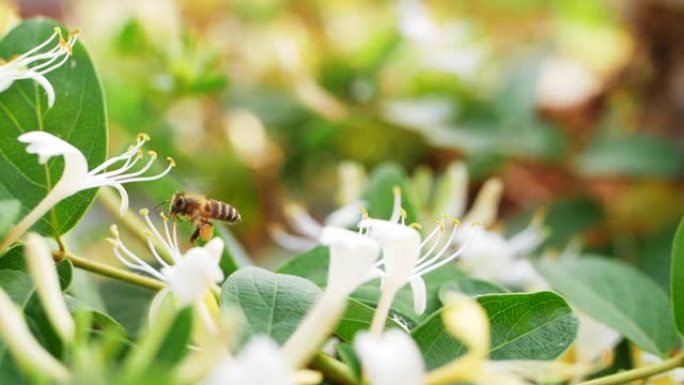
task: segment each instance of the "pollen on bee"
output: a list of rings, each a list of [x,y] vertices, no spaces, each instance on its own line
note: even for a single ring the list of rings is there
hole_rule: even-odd
[[[202,226],[201,228],[200,226],[199,236],[201,240],[205,241],[209,241],[213,236],[213,226]]]

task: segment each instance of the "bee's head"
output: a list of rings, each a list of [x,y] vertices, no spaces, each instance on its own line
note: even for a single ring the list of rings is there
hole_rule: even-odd
[[[171,200],[171,204],[170,211],[171,214],[176,214],[181,213],[185,210],[187,202],[187,200],[184,193],[180,192],[174,194]]]

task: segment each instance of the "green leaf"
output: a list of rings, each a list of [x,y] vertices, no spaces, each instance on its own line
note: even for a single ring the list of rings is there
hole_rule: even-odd
[[[47,193],[50,187],[60,179],[63,167],[63,159],[53,159],[45,166],[39,164],[36,155],[28,154],[25,150],[26,145],[15,140],[19,135],[28,131],[41,130],[49,132],[65,140],[83,152],[91,167],[105,160],[107,145],[106,118],[103,96],[99,81],[88,54],[81,43],[77,42],[73,48],[73,54],[63,66],[45,75],[54,87],[56,98],[54,106],[48,110],[45,92],[32,80],[18,80],[0,95],[0,135],[4,140],[0,141],[0,153],[4,160],[0,165],[0,199],[17,199],[21,204],[21,216],[27,214]],[[42,234],[63,234],[75,225],[94,200],[96,190],[90,190],[75,195],[57,205],[53,211],[54,215],[48,212],[32,229]],[[27,51],[42,42],[53,33],[56,23],[45,19],[32,19],[21,23],[0,41],[0,58],[7,59]]]
[[[487,313],[490,322],[491,338],[490,358],[495,359],[521,359],[548,360],[556,358],[570,346],[576,337],[578,322],[564,299],[552,292],[496,294],[479,296],[477,300]],[[441,317],[443,309],[432,314],[411,332],[416,341],[430,369],[440,366],[462,355],[466,350],[465,346],[451,336],[444,327]]]
[[[338,325],[334,334],[344,341],[351,342],[359,331],[370,329],[373,317],[375,313],[375,309],[358,301],[353,299],[349,299],[347,305],[345,312]],[[394,319],[388,318],[385,324],[385,328],[398,328],[401,326]]]
[[[671,282],[672,307],[675,325],[680,335],[684,337],[684,218],[677,229],[672,246]]]
[[[360,382],[362,378],[361,365],[360,361],[352,345],[346,342],[343,342],[336,345],[335,349],[337,353],[340,358],[349,368],[353,375],[356,380]]]
[[[617,330],[644,350],[662,356],[670,352],[677,342],[677,337],[674,327],[668,297],[662,288],[650,278],[634,268],[621,262],[596,256],[587,256],[574,260],[568,260],[560,262],[542,261],[537,266],[541,274],[549,281],[553,288],[561,293],[575,306],[597,320]]]
[[[391,215],[393,206],[393,189],[397,186],[401,187],[402,203],[402,207],[406,210],[407,214],[406,222],[411,223],[418,220],[417,210],[410,195],[410,190],[407,177],[404,171],[400,166],[393,164],[384,164],[375,169],[373,173],[369,176],[368,186],[364,194],[364,198],[368,204],[368,210],[371,217],[379,219],[389,219]]]
[[[682,167],[682,159],[676,144],[668,139],[647,134],[638,134],[640,135],[600,139],[591,144],[577,160],[576,165],[580,172],[592,176],[611,176],[615,175],[637,177],[674,177]]]
[[[146,314],[155,292],[127,283],[116,280],[105,280],[100,283],[99,290],[102,295],[102,299],[108,314],[124,327],[127,333],[131,336],[137,336],[141,330],[145,320],[144,314]]]
[[[0,238],[3,238],[5,235],[17,221],[21,207],[20,202],[15,199],[10,199],[8,200],[0,200]]]
[[[455,284],[459,286],[458,290],[469,295],[474,295],[505,292],[505,289],[484,281],[477,280],[469,277],[452,264],[431,272],[423,277],[426,283],[427,295],[426,310],[422,315],[416,314],[413,308],[413,297],[409,286],[402,288],[397,295],[392,305],[392,311],[410,327],[419,323],[442,306],[439,297],[442,286],[446,284]],[[329,256],[329,248],[320,246],[290,259],[278,268],[277,272],[299,276],[307,279],[322,287],[327,286],[327,275]],[[353,298],[372,308],[377,304],[380,294],[379,283],[375,281],[363,285],[352,294]]]
[[[222,285],[221,302],[222,307],[239,307],[246,317],[246,337],[256,334],[266,334],[281,344],[290,336],[306,313],[321,293],[321,289],[308,280],[293,275],[277,274],[261,268],[253,267],[247,267],[239,270],[231,275]]]
[[[193,316],[192,307],[188,306],[180,311],[176,316],[158,352],[157,359],[162,362],[171,365],[177,363],[186,355],[192,334]]]

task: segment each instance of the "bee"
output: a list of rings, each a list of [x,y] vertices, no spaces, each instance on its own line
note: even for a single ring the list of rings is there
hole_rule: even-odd
[[[198,238],[207,241],[213,236],[213,225],[209,219],[217,219],[231,224],[235,224],[241,222],[241,215],[234,207],[227,203],[213,199],[209,199],[200,194],[182,192],[178,192],[173,195],[170,205],[170,215],[174,217],[181,217],[188,218],[195,227],[195,229],[189,241],[194,244]]]

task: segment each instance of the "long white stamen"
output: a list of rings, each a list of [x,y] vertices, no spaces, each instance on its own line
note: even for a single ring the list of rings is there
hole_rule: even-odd
[[[25,58],[40,50],[51,42],[54,38],[60,34],[62,33],[56,30],[55,30],[48,39],[47,39],[42,43],[19,56],[14,59],[10,62],[20,61]]]
[[[147,244],[149,249],[157,261],[159,263],[164,267],[169,267],[168,263],[161,258],[153,244],[151,237],[147,237]]]
[[[113,177],[121,174],[127,171],[136,165],[139,160],[143,157],[138,155],[135,156],[130,156],[126,161],[123,166],[118,169],[112,171],[100,173],[102,174],[97,175],[101,177],[108,178]]]
[[[172,233],[173,235],[172,242],[175,248],[178,252],[180,255],[180,250],[178,242],[176,227],[176,224],[175,219],[172,225]]]
[[[139,170],[130,174],[116,175],[110,178],[113,180],[118,182],[119,180],[124,179],[131,179],[143,174],[152,167],[152,166],[155,162],[156,158],[156,155],[152,155],[146,164]]]
[[[174,250],[164,237],[163,238],[155,226],[154,226],[149,217],[149,214],[146,209],[140,211],[140,213],[144,218],[148,226],[157,238],[166,249],[173,259],[174,263],[178,263],[176,253],[173,252]]]
[[[141,134],[138,139],[135,145],[131,146],[128,150],[121,154],[117,156],[111,158],[101,164],[93,169],[89,172],[92,176],[99,173],[115,163],[125,159],[128,161],[135,155],[139,154],[140,149],[148,138],[145,134]]]
[[[150,176],[127,179],[120,179],[116,178],[115,182],[120,184],[129,183],[140,182],[151,181],[159,179],[166,175],[175,167],[175,163],[169,158],[169,164],[166,169],[162,172],[158,174]]]
[[[163,281],[164,277],[157,271],[148,264],[138,257],[133,253],[119,240],[115,240],[115,245],[114,252],[116,256],[123,264],[132,269],[144,272],[154,277]],[[130,260],[124,257],[119,251],[119,250],[123,251]],[[129,261],[132,260],[133,262]]]
[[[176,243],[174,242],[174,238],[171,237],[171,234],[169,230],[168,221],[168,217],[167,219],[162,212],[161,216],[163,223],[165,233],[168,243],[171,247],[172,248],[172,252],[178,255],[181,255],[180,251],[177,247]]]
[[[422,276],[441,267],[457,258],[470,244],[476,238],[479,233],[478,225],[474,225],[475,227],[468,231],[474,232],[468,238],[468,239],[458,250],[448,257],[437,263],[431,266],[429,266],[415,273],[414,272],[414,276]]]
[[[416,270],[419,270],[439,260],[449,247],[452,243],[459,226],[458,224],[455,224],[449,237],[437,254],[433,257],[426,261],[420,261],[421,259],[425,260],[425,258],[421,258],[417,264]]]
[[[444,226],[442,223],[438,223],[438,226],[431,233],[421,244],[421,250],[425,246],[428,241],[437,233],[439,233],[439,236],[433,242],[429,250],[422,256],[417,260],[416,264],[420,264],[422,262],[426,259],[430,257],[440,242],[443,236],[444,232]]]

